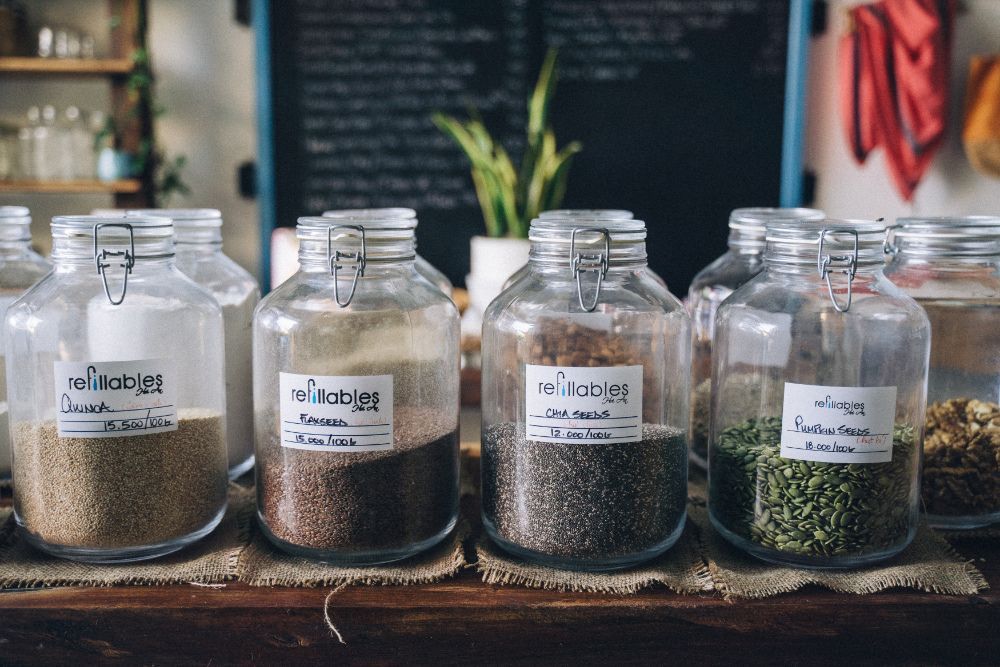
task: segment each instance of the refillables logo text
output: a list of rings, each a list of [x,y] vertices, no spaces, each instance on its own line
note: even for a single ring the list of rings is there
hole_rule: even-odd
[[[601,398],[609,397],[616,398],[626,398],[629,394],[629,388],[628,383],[590,382],[579,382],[567,378],[564,372],[558,371],[553,382],[547,382],[543,381],[538,383],[538,392],[543,395],[560,397]]]
[[[158,391],[162,389],[163,383],[163,376],[159,374],[152,375],[139,372],[133,374],[109,375],[105,373],[98,373],[94,366],[88,366],[85,377],[68,377],[68,390],[81,391]]]
[[[340,388],[328,389],[318,386],[315,380],[310,378],[307,382],[305,388],[291,388],[291,398],[294,402],[318,405],[328,405],[374,407],[379,405],[379,391],[369,392],[355,390],[347,390]]]
[[[846,400],[837,400],[828,395],[823,400],[819,400],[814,402],[815,407],[823,409],[860,411],[863,413],[865,409],[865,403],[856,401]]]

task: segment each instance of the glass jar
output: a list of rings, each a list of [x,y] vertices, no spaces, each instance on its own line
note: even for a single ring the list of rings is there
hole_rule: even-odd
[[[734,292],[719,308],[716,318],[708,505],[713,524],[726,539],[761,559],[807,567],[856,567],[888,558],[907,546],[916,532],[919,489],[920,444],[923,432],[930,325],[921,307],[883,275],[884,223],[826,220],[768,222],[763,272]]]
[[[406,219],[417,220],[417,215],[415,209],[405,208],[374,208],[372,209],[354,209],[328,210],[323,213],[323,217],[363,219]],[[435,267],[428,261],[418,254],[415,259],[414,266],[418,274],[440,289],[445,295],[452,297],[453,285],[446,275]]]
[[[276,546],[291,553],[344,564],[382,563],[405,558],[437,544],[453,529],[458,516],[459,452],[459,319],[456,307],[439,289],[416,275],[413,218],[363,216],[355,218],[306,217],[298,219],[299,271],[262,300],[254,319],[254,373],[258,514],[263,531]]]
[[[690,321],[681,303],[651,277],[646,267],[645,224],[639,220],[579,219],[570,227],[560,220],[536,219],[530,227],[530,274],[503,292],[488,308],[483,325],[482,437],[482,516],[487,533],[501,547],[523,558],[564,568],[601,570],[628,567],[664,552],[680,537],[686,518],[687,476],[687,435]]]
[[[28,208],[19,206],[0,206],[0,316],[4,315],[9,305],[51,270],[50,263],[31,249],[30,213]],[[11,477],[11,453],[8,424],[8,411],[5,372],[5,358],[0,349],[0,483],[6,482]]]
[[[763,268],[765,226],[768,221],[784,219],[797,220],[820,220],[825,217],[822,211],[806,208],[777,208],[755,207],[735,209],[730,213],[729,224],[728,251],[697,273],[690,285],[686,303],[693,325],[691,422],[691,461],[704,471],[707,467],[709,415],[711,408],[711,373],[715,315],[718,307],[732,292],[759,273]]]
[[[128,212],[129,216],[163,216],[173,220],[175,232],[176,267],[199,285],[211,292],[221,306],[224,324],[225,343],[226,429],[230,479],[235,479],[247,472],[254,464],[252,370],[252,320],[254,310],[261,297],[258,282],[245,270],[222,252],[222,213],[215,209],[147,209]]]
[[[634,219],[632,211],[613,209],[558,209],[543,212],[539,214],[539,219],[555,221],[559,221],[571,227],[577,220],[599,220]],[[510,276],[504,284],[503,289],[505,290],[515,282],[528,275],[531,269],[529,263],[523,266]],[[666,290],[666,284],[660,276],[654,272],[647,266],[646,270],[649,276],[660,284]]]
[[[54,270],[7,310],[7,375],[13,455],[14,507],[17,522],[29,543],[52,555],[90,562],[120,562],[151,558],[175,551],[209,533],[220,521],[226,506],[225,408],[222,313],[216,301],[174,267],[173,226],[168,218],[75,216],[52,219]]]
[[[964,217],[960,218],[901,218],[894,228],[895,240],[886,244],[893,256],[885,275],[922,305],[930,319],[932,334],[926,427],[923,449],[922,504],[932,526],[956,529],[972,528],[1000,522],[1000,217]]]

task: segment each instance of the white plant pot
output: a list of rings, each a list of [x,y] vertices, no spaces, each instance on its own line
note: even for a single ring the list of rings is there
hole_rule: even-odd
[[[530,244],[528,239],[476,236],[471,239],[470,254],[470,272],[466,278],[466,285],[469,295],[469,307],[463,320],[463,333],[478,335],[482,321],[482,315],[488,306],[500,293],[506,280],[527,262]]]

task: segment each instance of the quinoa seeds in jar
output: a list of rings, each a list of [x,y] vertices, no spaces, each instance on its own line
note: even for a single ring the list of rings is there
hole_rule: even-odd
[[[402,559],[435,545],[453,529],[458,513],[459,320],[456,307],[439,289],[417,276],[414,266],[414,219],[363,217],[353,218],[299,218],[297,232],[300,242],[300,271],[262,300],[254,319],[254,382],[256,422],[258,518],[265,533],[280,549],[296,554],[342,564],[373,564]]]
[[[646,266],[644,222],[635,220],[579,219],[571,226],[560,220],[536,219],[531,225],[530,273],[503,292],[487,310],[483,330],[482,516],[488,535],[504,549],[530,560],[561,568],[602,570],[628,567],[664,552],[681,536],[686,516],[689,319],[680,303],[650,276]]]
[[[222,314],[216,301],[174,267],[172,222],[167,218],[78,216],[54,218],[52,223],[54,271],[10,307],[7,314],[7,373],[12,437],[15,517],[24,537],[35,547],[56,556],[91,562],[122,562],[156,557],[177,550],[209,533],[220,521],[226,506],[225,406]]]

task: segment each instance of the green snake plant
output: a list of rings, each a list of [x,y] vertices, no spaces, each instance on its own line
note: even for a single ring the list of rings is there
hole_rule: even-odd
[[[565,193],[568,174],[573,157],[583,148],[576,140],[557,151],[556,137],[550,125],[549,112],[557,78],[555,50],[550,50],[546,56],[537,82],[528,102],[527,142],[520,169],[516,170],[508,152],[491,137],[483,122],[475,116],[464,122],[443,113],[435,113],[432,120],[440,130],[456,142],[470,162],[472,179],[482,211],[488,236],[526,238],[531,220],[542,211],[559,208]]]

